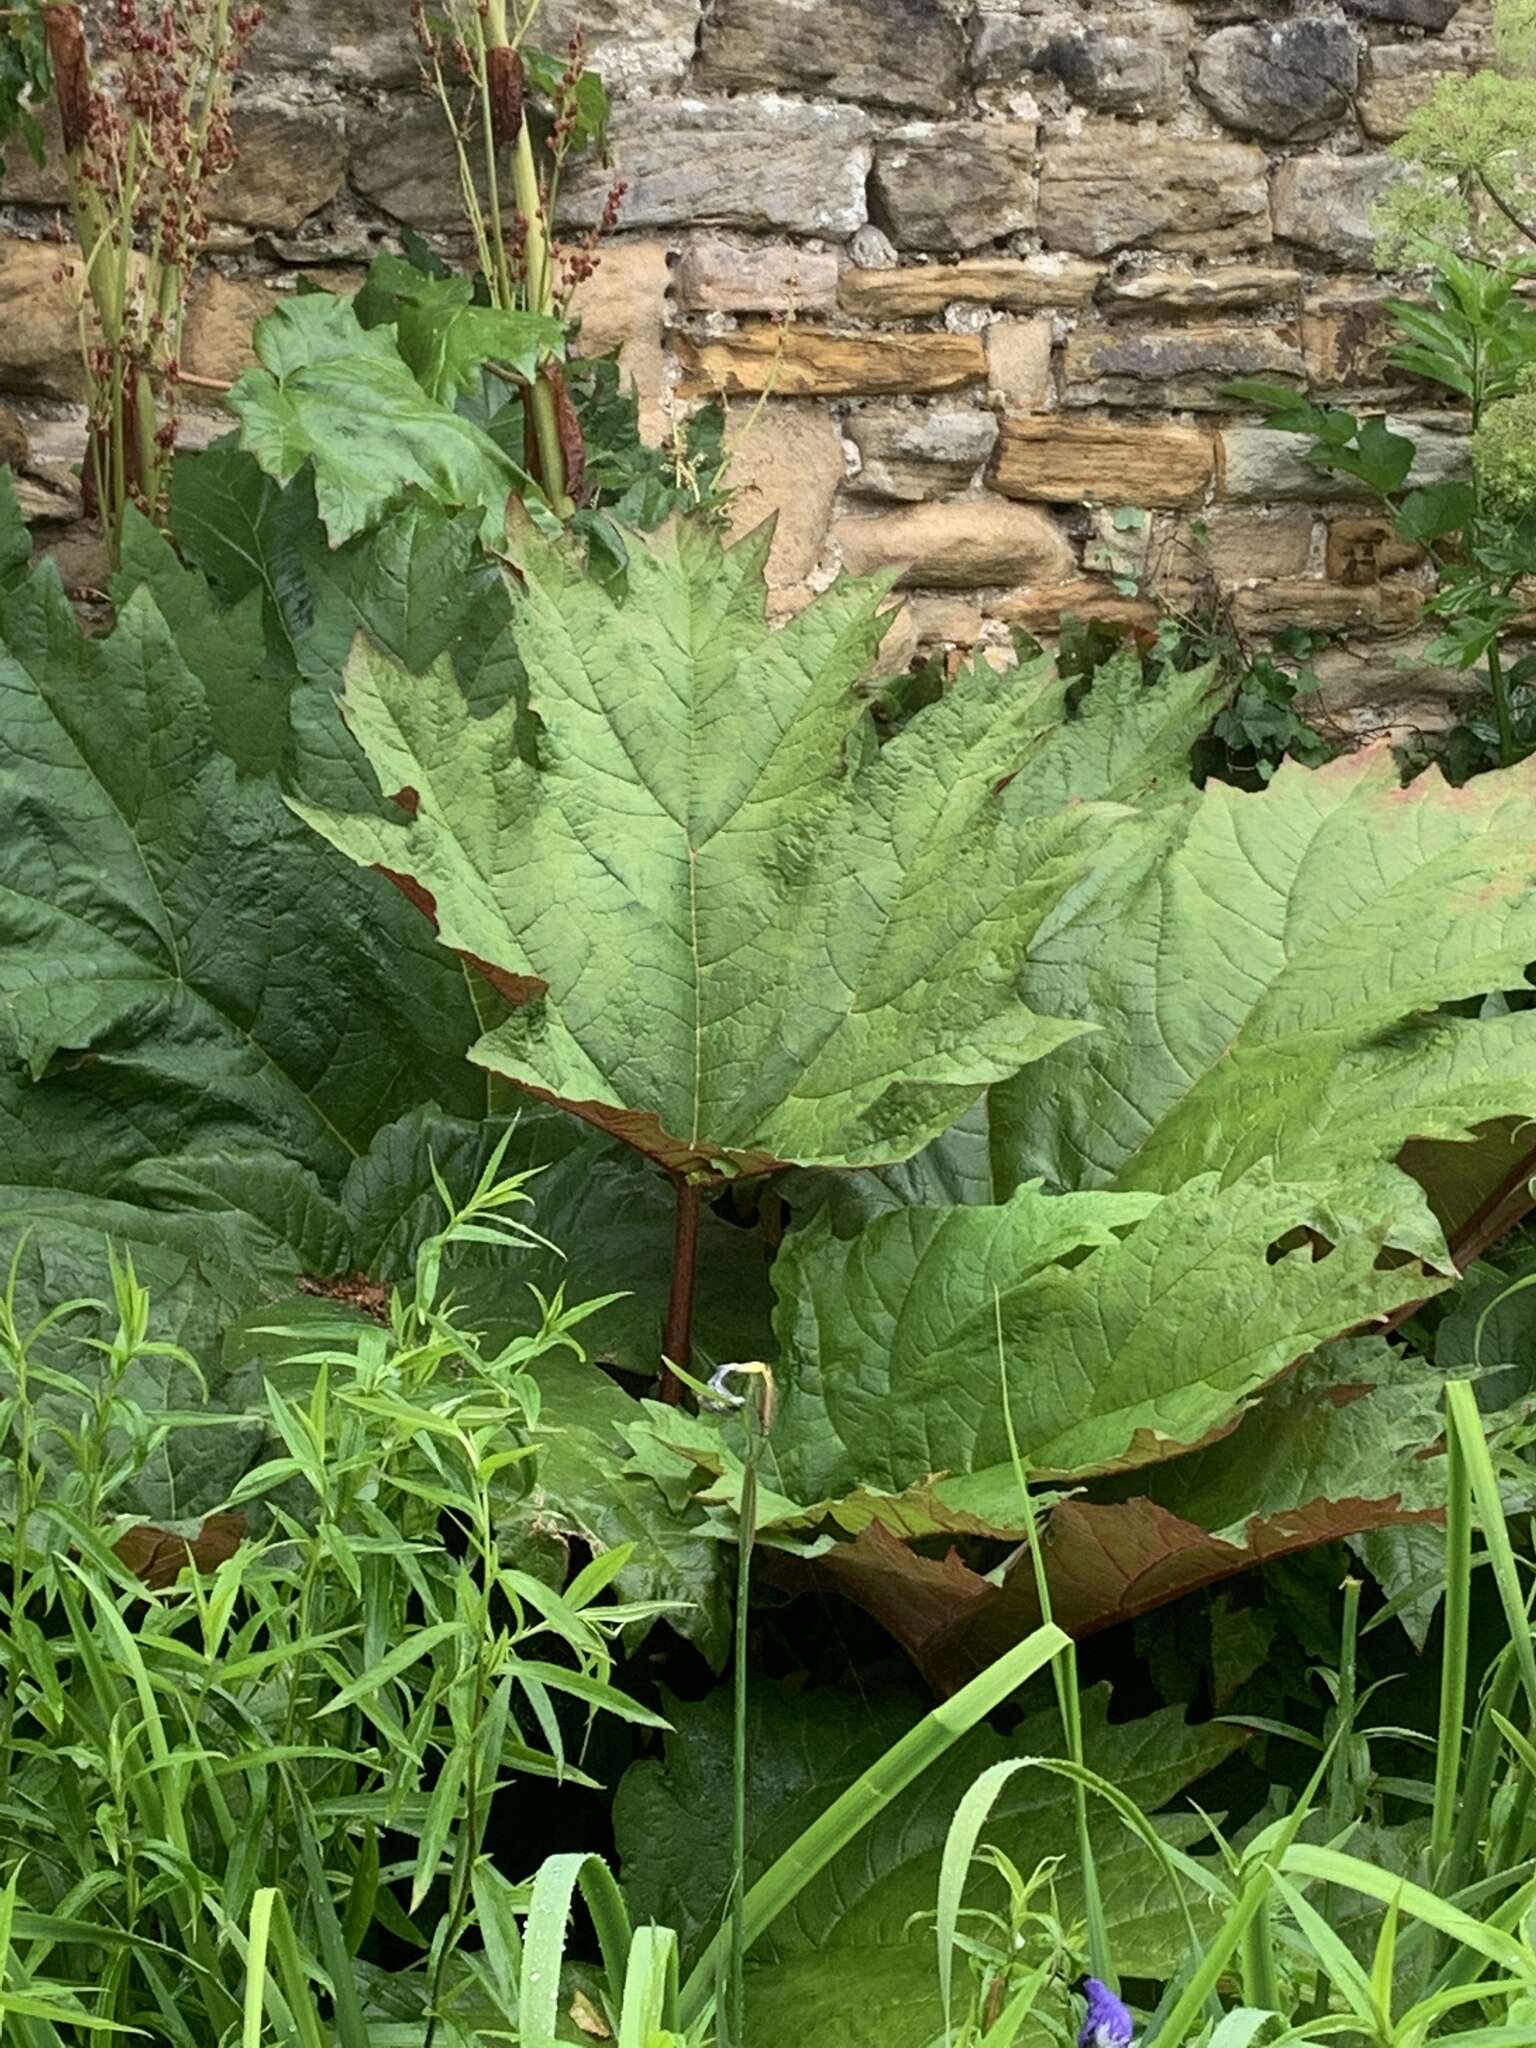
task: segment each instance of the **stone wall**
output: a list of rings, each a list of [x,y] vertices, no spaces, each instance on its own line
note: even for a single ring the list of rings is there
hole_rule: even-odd
[[[907,647],[999,642],[1014,624],[1050,633],[1063,612],[1146,623],[1152,603],[1121,588],[1128,574],[1177,603],[1218,592],[1245,633],[1301,624],[1340,636],[1319,661],[1329,705],[1359,728],[1444,721],[1451,681],[1421,661],[1419,569],[1366,506],[1324,493],[1291,444],[1235,414],[1220,393],[1230,377],[1256,375],[1383,407],[1420,437],[1437,474],[1461,464],[1461,424],[1387,362],[1386,283],[1372,273],[1369,210],[1396,172],[1384,149],[1440,73],[1487,61],[1486,0],[606,0],[547,0],[541,40],[563,39],[580,15],[617,98],[612,152],[630,186],[621,234],[583,298],[586,347],[621,346],[652,434],[705,394],[723,393],[742,436],[734,465],[740,523],[778,511],[774,601],[787,610],[838,570],[901,564],[907,598],[898,637]],[[188,367],[214,382],[239,371],[252,318],[301,274],[347,280],[406,223],[450,246],[459,224],[455,175],[435,106],[418,91],[406,0],[271,0],[237,112],[243,161],[221,192],[214,258],[194,311]],[[0,256],[0,388],[13,396],[4,452],[24,458],[29,512],[65,526],[79,506],[70,469],[79,387],[69,293],[43,235],[61,196],[56,170],[8,163]],[[595,219],[613,173],[593,166],[568,184],[571,225]],[[1138,531],[1112,516],[1122,506],[1148,511]]]

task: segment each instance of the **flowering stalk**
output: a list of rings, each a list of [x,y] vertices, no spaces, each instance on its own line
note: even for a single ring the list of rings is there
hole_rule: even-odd
[[[542,176],[527,115],[531,54],[525,44],[541,0],[513,0],[517,15],[511,19],[508,0],[454,0],[449,10],[452,38],[446,45],[421,0],[412,0],[412,13],[428,82],[448,121],[457,154],[461,192],[480,270],[498,309],[565,318],[575,286],[592,275],[597,265],[596,242],[615,225],[624,187],[615,184],[599,226],[584,244],[566,250],[555,244],[552,227],[561,172],[583,132],[584,43],[579,29],[569,45],[563,73],[537,58],[556,115],[548,144],[549,175]],[[568,518],[581,498],[585,460],[579,428],[558,362],[551,356],[526,388],[528,461],[555,513]],[[456,70],[470,87],[465,106],[457,104],[449,80]]]
[[[183,340],[191,278],[207,237],[206,193],[235,160],[229,115],[231,81],[262,18],[259,6],[216,0],[115,0],[95,53],[88,45],[76,0],[49,0],[44,20],[64,143],[72,220],[85,271],[80,333],[87,376],[89,423],[84,482],[87,503],[99,518],[114,567],[120,562],[124,520],[130,503],[158,524],[164,517],[178,424]]]

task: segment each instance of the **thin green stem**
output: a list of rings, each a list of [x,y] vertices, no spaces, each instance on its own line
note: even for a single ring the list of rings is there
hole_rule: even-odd
[[[745,1412],[747,1434],[738,1533],[738,1557],[733,1674],[733,1778],[731,1930],[729,1959],[731,2028],[728,2048],[745,2048],[745,2007],[747,1804],[749,1682],[748,1667],[750,1567],[756,1528],[759,1442],[757,1386],[753,1384]]]
[[[1431,1882],[1440,1883],[1445,1877],[1455,1834],[1464,1743],[1471,1591],[1472,1499],[1463,1451],[1455,1428],[1447,1428],[1444,1628],[1434,1799],[1430,1846]]]
[[[1496,640],[1489,644],[1487,659],[1488,676],[1493,699],[1499,738],[1500,766],[1506,768],[1512,766],[1517,758],[1517,751],[1508,683],[1504,673],[1501,651]]]

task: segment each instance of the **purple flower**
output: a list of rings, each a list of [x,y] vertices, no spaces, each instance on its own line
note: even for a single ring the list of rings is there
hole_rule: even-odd
[[[1078,2040],[1079,2048],[1131,2048],[1134,2034],[1134,2020],[1128,2007],[1100,1980],[1091,1976],[1082,1978],[1075,1987],[1086,2000],[1086,2012]]]

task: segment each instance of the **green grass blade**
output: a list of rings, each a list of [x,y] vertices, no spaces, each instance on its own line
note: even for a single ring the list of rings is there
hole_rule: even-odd
[[[1070,1639],[1055,1625],[1040,1628],[922,1720],[845,1790],[749,1890],[745,1903],[745,1940],[748,1949],[823,1868],[890,1804],[968,1732],[1061,1652]],[[713,1999],[718,1955],[728,1938],[728,1929],[717,1934],[692,1970],[682,1991],[680,2011],[684,2031],[703,2017]]]

